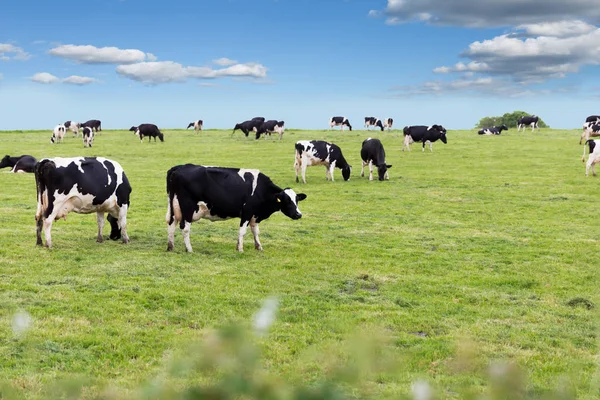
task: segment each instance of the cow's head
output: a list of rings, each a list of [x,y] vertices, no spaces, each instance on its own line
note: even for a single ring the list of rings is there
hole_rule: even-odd
[[[342,168],[342,176],[345,181],[348,181],[350,178],[352,167],[349,165],[345,166],[347,167]]]
[[[500,130],[508,130],[508,127],[504,124],[500,126]]]
[[[291,188],[287,188],[282,191],[276,194],[276,198],[281,211],[285,215],[292,219],[299,219],[303,216],[298,207],[298,202],[306,199],[307,195],[302,193],[296,194]]]
[[[159,132],[158,135],[159,138],[161,142],[164,142],[164,134],[163,134]]]
[[[111,240],[119,240],[121,237],[121,230],[119,226],[116,218],[109,214],[107,217],[107,219],[111,226],[111,231],[110,236],[109,236]]]
[[[136,132],[138,128],[135,126],[131,126],[133,127],[129,128],[129,131],[133,131],[132,132],[136,133]]]
[[[9,155],[5,155],[5,156],[0,162],[0,168],[4,168],[6,167],[11,166],[10,161],[10,157]]]
[[[349,122],[349,121],[346,120],[344,123],[347,127],[348,125],[349,130],[352,131],[352,127]]]
[[[387,170],[391,168],[393,166],[384,163],[382,164],[380,164],[377,166],[378,170],[378,179],[382,182],[385,178]]]

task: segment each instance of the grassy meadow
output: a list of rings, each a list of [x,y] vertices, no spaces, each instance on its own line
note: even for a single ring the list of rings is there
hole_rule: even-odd
[[[448,144],[434,143],[432,153],[413,144],[411,152],[402,152],[402,131],[307,131],[288,129],[282,139],[255,140],[227,130],[190,131],[165,129],[165,143],[141,142],[129,131],[103,131],[88,150],[69,132],[63,144],[50,144],[51,131],[0,132],[0,156],[29,154],[38,158],[57,156],[104,156],[122,164],[133,188],[128,219],[129,245],[111,241],[96,243],[96,216],[72,214],[53,225],[53,250],[35,246],[35,182],[33,174],[0,174],[0,382],[14,397],[43,398],[54,381],[89,378],[81,397],[132,398],[141,385],[169,378],[175,386],[218,380],[219,373],[197,371],[178,378],[166,377],[166,366],[175,354],[202,340],[208,331],[232,322],[249,327],[264,299],[275,296],[280,300],[277,316],[267,335],[254,339],[261,352],[260,370],[275,380],[316,384],[354,356],[347,355],[369,341],[384,348],[362,356],[376,355],[373,370],[358,386],[343,385],[352,397],[399,398],[410,394],[414,381],[427,381],[440,398],[463,398],[461,393],[487,394],[490,389],[489,366],[502,361],[513,363],[524,372],[524,396],[541,396],[560,389],[579,399],[598,399],[600,385],[598,351],[598,257],[600,230],[591,200],[599,196],[600,178],[585,177],[578,131],[504,132],[500,137],[479,137],[475,131],[448,131]],[[175,251],[167,253],[165,173],[172,165],[190,163],[259,169],[279,185],[309,195],[300,205],[304,217],[296,222],[278,213],[260,224],[263,252],[255,251],[250,230],[245,237],[245,253],[235,251],[239,220],[212,222],[203,220],[191,226],[192,254],[186,254],[180,230],[175,235]],[[338,144],[354,171],[346,183],[336,168],[334,183],[325,180],[325,167],[308,167],[306,185],[294,182],[294,142],[303,139],[324,139]],[[383,182],[360,177],[360,145],[367,136],[381,138],[386,150],[391,180]],[[27,332],[14,333],[13,316],[24,311],[32,318]],[[377,370],[393,360],[394,370]]]

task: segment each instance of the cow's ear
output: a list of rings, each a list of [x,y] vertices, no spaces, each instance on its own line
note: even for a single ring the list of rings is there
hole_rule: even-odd
[[[297,200],[300,201],[301,201],[307,198],[307,195],[303,193],[299,193],[298,195],[297,193]]]
[[[388,169],[392,167],[392,165],[386,165],[386,166]]]

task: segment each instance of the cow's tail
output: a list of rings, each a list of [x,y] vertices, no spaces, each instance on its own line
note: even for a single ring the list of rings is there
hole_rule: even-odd
[[[47,159],[39,162],[35,164],[34,169],[34,174],[36,182],[37,195],[38,207],[38,211],[36,214],[36,219],[41,220],[42,214],[47,208],[49,204],[45,204],[45,200],[43,195],[44,191],[48,189],[48,182],[51,181],[53,175],[55,170],[56,170],[56,166],[53,161]]]
[[[586,147],[589,146],[589,154],[590,154],[594,151],[595,145],[596,144],[593,139],[588,139],[584,144],[582,159],[581,158],[582,162],[585,162],[585,159]]]
[[[403,132],[404,136],[410,135],[409,134],[409,132],[410,130],[408,126],[406,126],[403,128]]]

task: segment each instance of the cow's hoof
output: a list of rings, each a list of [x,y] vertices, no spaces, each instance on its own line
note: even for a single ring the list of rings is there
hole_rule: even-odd
[[[255,246],[255,249],[258,251],[263,251],[263,247],[261,246]]]
[[[101,237],[98,237],[96,241],[98,243],[103,243],[104,241],[105,240]]]
[[[129,239],[128,238],[124,238],[122,242],[124,243],[122,244],[128,244],[129,243]]]

